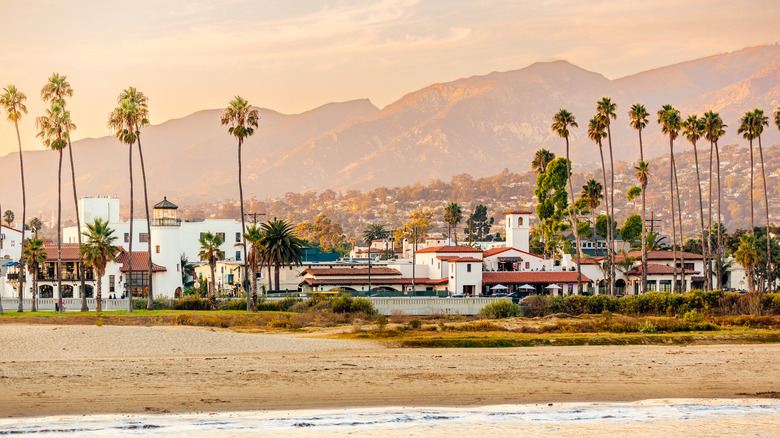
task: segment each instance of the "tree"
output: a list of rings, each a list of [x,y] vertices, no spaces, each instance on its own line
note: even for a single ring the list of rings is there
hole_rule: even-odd
[[[635,214],[628,217],[620,230],[620,235],[622,240],[631,244],[639,239],[641,242],[641,237],[643,229],[642,224],[642,218],[638,215]]]
[[[37,238],[38,232],[42,229],[43,225],[43,224],[39,218],[35,217],[30,220],[28,225],[30,230],[31,230]]]
[[[274,284],[276,290],[280,290],[279,281],[279,276],[281,267],[286,266],[296,266],[301,265],[303,242],[299,239],[295,233],[293,225],[283,220],[274,220],[263,223],[261,229],[264,237],[261,241],[263,247],[265,251],[265,259],[269,266],[273,265],[274,269]]]
[[[199,256],[200,260],[208,263],[211,271],[210,284],[210,310],[217,310],[216,305],[216,285],[215,281],[216,269],[216,264],[218,260],[224,259],[225,253],[220,248],[224,242],[218,233],[204,232],[199,239],[200,247]]]
[[[0,104],[6,111],[8,120],[14,123],[17,136],[19,158],[20,164],[21,187],[22,191],[22,229],[26,222],[26,193],[22,147],[18,123],[21,118],[23,113],[27,114],[27,109],[24,103],[26,99],[26,95],[20,91],[13,85],[9,85],[4,89],[4,93],[0,97]],[[18,312],[23,312],[23,303],[25,284],[25,276],[24,251],[25,245],[24,230],[22,230],[21,255],[19,269]],[[11,222],[13,221],[13,213],[12,215]]]
[[[606,131],[607,127],[606,117],[601,114],[596,114],[589,122],[588,133],[588,137],[596,143],[599,149],[600,154],[603,180],[603,185],[605,192],[609,186],[607,183],[602,141],[607,135]],[[614,248],[611,239],[607,238],[607,269],[608,291],[610,295],[614,294],[614,287],[611,266],[614,260],[613,255]],[[604,199],[606,212],[609,213],[609,199],[605,194]],[[609,229],[607,233],[609,236]]]
[[[487,207],[481,204],[476,206],[474,212],[469,217],[466,222],[466,226],[463,233],[467,233],[469,237],[469,245],[473,240],[482,241],[489,233],[494,221],[493,217],[488,218],[487,213]]]
[[[752,123],[753,121],[753,129],[755,136],[758,140],[758,144],[761,164],[764,195],[766,210],[766,230],[767,244],[766,257],[767,271],[772,273],[772,263],[771,238],[769,220],[769,213],[768,194],[766,180],[766,175],[761,136],[763,132],[764,126],[768,126],[768,119],[764,114],[763,110],[756,108],[753,112]],[[771,275],[767,277],[767,291],[770,292],[774,289]]]
[[[238,147],[238,176],[239,198],[242,228],[242,233],[246,233],[242,179],[242,146],[245,139],[254,134],[254,129],[258,127],[258,122],[260,118],[257,110],[252,108],[248,101],[236,95],[222,112],[220,121],[222,126],[228,125],[228,133],[237,139]],[[247,251],[246,246],[244,246],[244,278],[246,278],[247,264],[246,265]],[[277,290],[278,288],[278,279],[277,281]]]
[[[614,181],[615,177],[611,130],[611,120],[616,119],[616,104],[612,102],[609,97],[603,97],[597,104],[597,111],[603,118],[607,133],[607,137],[609,149],[610,167],[610,184],[608,188],[609,197],[608,212],[609,216],[614,218]],[[614,250],[615,230],[610,227],[609,232],[610,261],[609,266],[611,279],[614,283],[615,278],[614,255]],[[614,293],[614,284],[612,288]]]
[[[691,143],[693,147],[695,162],[695,166],[697,182],[697,189],[699,201],[699,207],[701,242],[702,245],[701,252],[704,257],[705,273],[705,289],[712,290],[709,257],[704,239],[705,229],[703,215],[703,198],[701,190],[701,183],[698,158],[697,145],[697,141],[704,135],[705,125],[704,119],[700,119],[695,115],[690,115],[682,124],[683,134]]]
[[[550,151],[544,148],[537,151],[535,155],[534,159],[531,164],[531,168],[539,175],[540,175],[546,172],[547,166],[549,163],[555,159],[555,155]]]
[[[387,238],[389,233],[385,230],[384,225],[378,224],[369,224],[367,228],[363,232],[363,240],[368,248],[368,286],[369,294],[371,291],[371,251],[373,240],[381,240]]]
[[[548,165],[545,173],[538,176],[534,194],[537,198],[536,215],[540,222],[540,226],[544,233],[545,245],[547,251],[555,254],[561,243],[558,234],[568,228],[563,222],[563,215],[569,211],[567,184],[569,171],[568,162],[565,158],[557,158]]]
[[[121,249],[113,245],[117,238],[114,234],[114,230],[108,227],[108,222],[98,218],[91,224],[86,224],[88,231],[81,233],[86,237],[86,241],[80,248],[80,252],[84,263],[92,268],[96,277],[97,282],[96,303],[96,312],[102,312],[102,278],[105,274],[107,264],[108,260],[116,261],[116,255]],[[128,257],[128,264],[130,264],[130,257]]]
[[[624,249],[619,252],[620,256],[620,260],[616,262],[617,269],[624,273],[624,274],[628,272],[633,268],[636,261],[636,257],[629,255]],[[638,218],[638,216],[634,215],[635,216]]]
[[[426,240],[429,232],[433,229],[433,222],[434,212],[426,209],[414,210],[409,216],[407,221],[403,226],[398,228],[393,232],[393,236],[396,241],[403,241],[404,239],[408,239],[414,243],[420,243]]]
[[[186,287],[191,286],[194,282],[191,278],[195,278],[195,268],[193,264],[189,262],[186,254],[182,253],[180,257],[181,274],[182,278],[182,284]]]
[[[243,244],[250,244],[250,249],[246,261],[249,267],[251,295],[247,300],[247,311],[257,312],[257,271],[258,267],[263,265],[263,257],[266,252],[263,243],[264,236],[262,230],[255,225],[250,225],[244,235]]]
[[[457,225],[462,221],[463,217],[461,208],[456,202],[452,202],[445,207],[444,218],[444,222],[448,224],[448,239],[451,239],[451,234],[453,230],[455,233],[455,237],[454,241],[457,246]]]
[[[669,249],[668,240],[668,236],[662,236],[657,232],[648,232],[647,234],[646,243],[648,251],[658,251],[665,250]]]
[[[37,312],[37,303],[38,273],[40,265],[46,261],[47,257],[47,253],[45,249],[43,240],[36,237],[29,239],[24,249],[24,261],[27,265],[33,276],[32,301],[31,312]]]
[[[642,214],[641,219],[642,223],[641,240],[641,247],[642,255],[641,259],[642,271],[641,286],[643,294],[647,292],[647,244],[646,240],[647,236],[647,232],[645,223],[646,213],[646,194],[648,182],[651,175],[649,169],[649,163],[641,160],[635,168],[635,175],[639,181],[641,186],[642,206]]]
[[[740,240],[740,244],[734,255],[737,262],[741,264],[748,273],[748,285],[749,291],[753,291],[755,287],[755,266],[758,261],[758,255],[756,249],[756,238],[755,234],[751,233],[742,236]]]
[[[553,117],[553,122],[551,129],[564,139],[566,144],[567,177],[569,184],[569,190],[571,198],[571,225],[574,233],[577,259],[578,283],[578,293],[582,293],[582,281],[581,264],[582,252],[581,243],[579,235],[579,221],[575,202],[573,184],[573,178],[571,168],[569,140],[570,128],[578,127],[575,117],[571,113],[564,109],[560,109]]]
[[[346,240],[343,229],[341,225],[333,221],[323,213],[320,213],[315,219],[313,223],[304,222],[300,223],[296,226],[296,234],[302,239],[308,241],[311,245],[319,248],[326,252],[342,252]]]
[[[684,241],[682,224],[680,198],[674,154],[674,141],[678,136],[681,122],[679,112],[670,105],[665,105],[658,112],[658,122],[662,127],[662,133],[669,135],[670,153],[670,201],[672,220],[673,242],[673,249],[677,247],[677,234],[675,229],[674,206],[674,200],[676,195],[677,203],[677,210],[679,218],[680,240],[681,245]],[[677,253],[676,248],[673,252],[673,265],[675,269],[673,272],[673,291],[677,290]],[[681,268],[682,285],[681,290],[685,292],[685,270]],[[684,266],[684,253],[681,252],[682,261],[680,265]]]
[[[638,131],[640,156],[640,161],[644,161],[642,137],[642,130],[647,126],[649,114],[644,105],[637,103],[632,105],[629,112],[630,124],[632,127]]]
[[[712,199],[712,153],[714,148],[716,160],[717,172],[717,205],[718,223],[722,222],[721,205],[721,194],[720,165],[718,143],[719,138],[725,135],[725,125],[719,115],[711,110],[704,114],[704,126],[705,136],[710,142],[711,147],[710,151],[709,182],[709,200],[710,204],[709,211],[708,228],[712,227],[711,221],[712,219],[711,211]],[[718,227],[717,233],[717,261],[716,265],[717,271],[717,288],[723,290],[723,275],[721,270],[723,266],[723,245],[721,227]],[[711,248],[708,246],[708,254],[712,254]]]
[[[148,266],[148,274],[149,282],[147,300],[147,310],[154,310],[153,296],[152,267],[152,245],[148,195],[144,161],[141,143],[140,128],[148,126],[149,124],[148,98],[134,87],[129,87],[119,94],[118,103],[125,101],[129,103],[128,108],[133,110],[133,114],[126,114],[133,122],[132,128],[138,148],[139,158],[141,167],[144,192],[144,204],[146,216],[148,242],[147,246]]]
[[[595,257],[599,256],[598,251],[597,238],[595,230],[596,224],[596,209],[600,205],[600,201],[603,196],[603,187],[596,179],[592,178],[583,185],[580,199],[584,200],[591,214],[592,220],[593,232],[591,233],[595,251]]]
[[[8,227],[11,227],[15,218],[14,212],[10,209],[5,211],[3,215],[3,219],[6,223]]]

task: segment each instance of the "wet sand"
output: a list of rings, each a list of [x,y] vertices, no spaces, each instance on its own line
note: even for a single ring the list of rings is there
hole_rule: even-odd
[[[742,398],[746,394],[780,390],[777,378],[780,344],[669,346],[607,346],[488,349],[419,349],[391,348],[376,342],[333,340],[282,334],[246,334],[189,327],[128,327],[1,325],[0,330],[0,417],[133,412],[196,412],[377,406],[460,406],[535,403],[623,401],[672,398]]]

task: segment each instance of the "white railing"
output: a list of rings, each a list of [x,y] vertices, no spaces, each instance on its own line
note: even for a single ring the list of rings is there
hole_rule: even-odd
[[[122,310],[128,310],[128,304],[126,299],[102,299],[102,308],[105,311]],[[56,298],[39,298],[37,301],[37,310],[42,311],[55,311],[58,300]],[[81,311],[81,298],[63,298],[62,300],[65,311]],[[3,311],[16,311],[18,307],[18,298],[2,298]],[[95,311],[97,300],[93,298],[87,298],[87,305],[90,311]],[[27,298],[23,300],[23,307],[24,311],[30,311],[32,307],[32,299]]]
[[[369,299],[380,314],[386,315],[390,315],[394,312],[401,312],[408,315],[435,315],[439,314],[460,315],[477,315],[485,305],[497,301],[504,300],[509,301],[509,298],[476,297],[472,298],[448,298],[426,297],[401,297],[383,298],[373,297]]]

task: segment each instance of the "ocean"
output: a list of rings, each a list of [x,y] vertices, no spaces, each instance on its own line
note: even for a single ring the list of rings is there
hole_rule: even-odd
[[[0,419],[0,436],[65,437],[162,437],[215,438],[284,436],[289,437],[337,437],[350,435],[364,437],[404,437],[449,435],[459,437],[507,436],[540,437],[601,437],[605,436],[642,437],[780,437],[780,400],[766,399],[715,400],[705,399],[675,399],[614,403],[569,403],[504,405],[454,408],[404,407],[194,413],[180,414],[127,414],[72,416],[54,416],[12,419]]]

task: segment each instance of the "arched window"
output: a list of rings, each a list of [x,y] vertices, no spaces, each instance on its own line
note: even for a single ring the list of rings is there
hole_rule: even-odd
[[[518,227],[521,227],[523,224],[523,219],[524,218],[520,217],[518,219]]]

